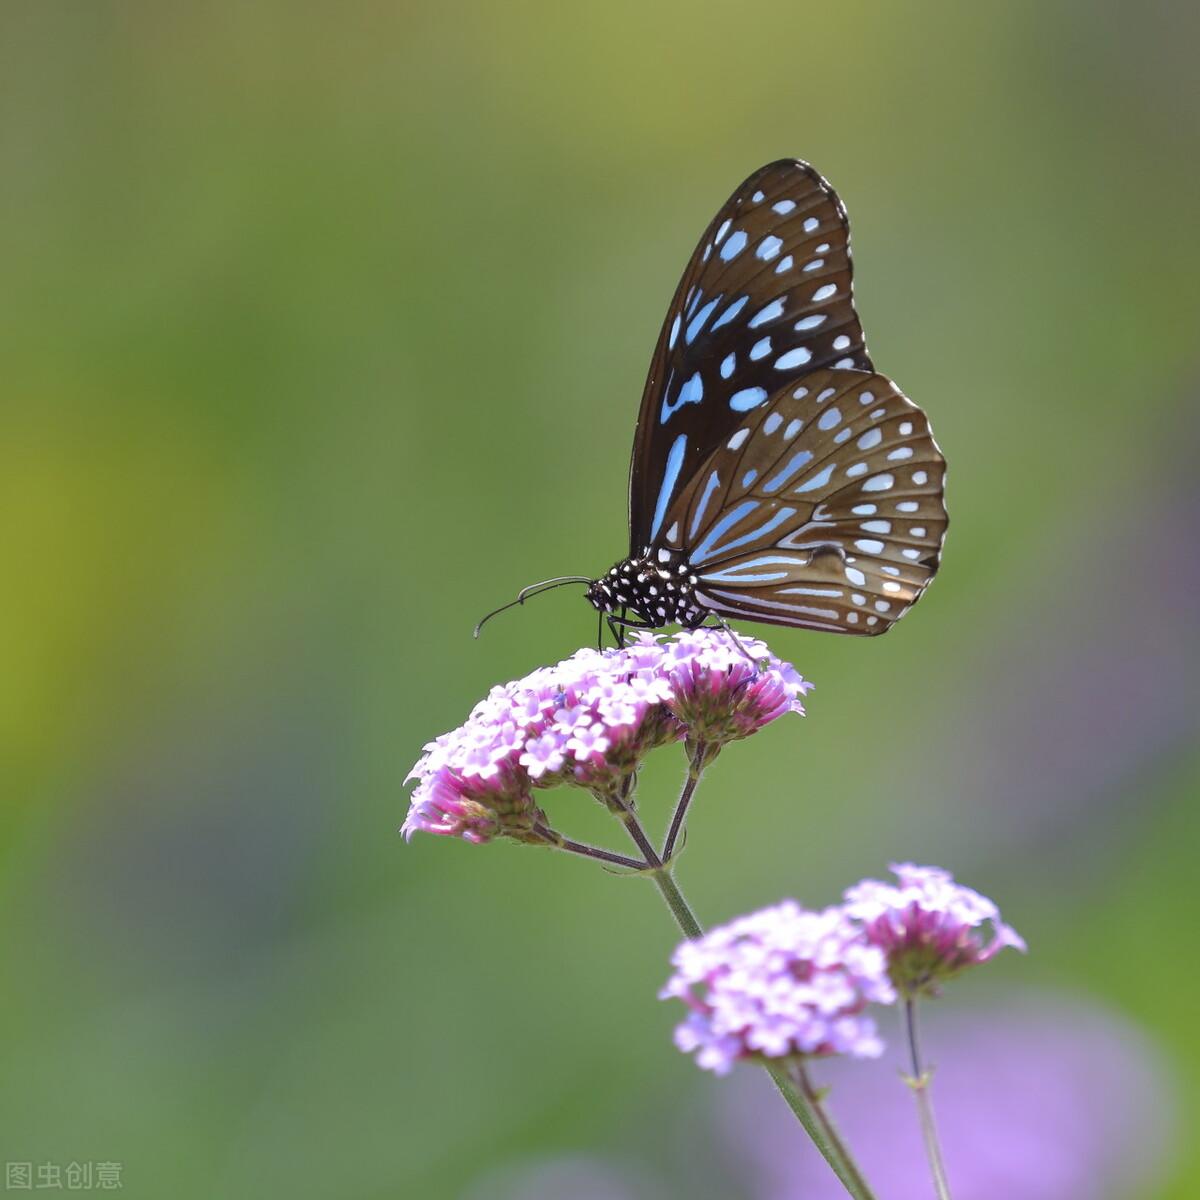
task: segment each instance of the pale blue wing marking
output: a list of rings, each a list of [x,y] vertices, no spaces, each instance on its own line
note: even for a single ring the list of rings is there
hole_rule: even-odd
[[[782,469],[769,479],[765,481],[762,487],[763,492],[770,494],[776,492],[794,477],[814,457],[809,450],[801,450],[796,453]]]
[[[714,331],[735,318],[748,301],[749,296],[742,296],[731,303],[721,315],[714,323],[710,332]]]
[[[735,549],[765,536],[794,515],[797,510],[785,507],[778,510],[773,517],[756,529],[717,549],[716,542],[741,519],[759,506],[759,502],[751,501],[739,505],[716,524],[690,558],[693,564],[703,562],[719,554],[724,555]]]
[[[689,323],[685,332],[685,342],[689,345],[693,342],[702,329],[708,318],[722,297],[719,295],[700,309]]]
[[[758,386],[739,390],[730,397],[729,405],[734,411],[743,412],[749,411],[757,407],[767,399],[767,390]]]
[[[703,380],[698,370],[681,386],[676,400],[673,404],[665,393],[660,418],[660,424],[664,424],[683,406],[690,403],[700,403],[703,398]]]
[[[669,452],[665,470],[657,501],[651,532],[651,539],[656,538],[666,513],[669,501],[676,485],[685,455],[687,440],[686,435],[681,434],[674,441]]]

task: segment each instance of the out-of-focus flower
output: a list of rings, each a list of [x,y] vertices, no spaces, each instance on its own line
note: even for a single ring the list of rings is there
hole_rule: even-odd
[[[838,907],[812,912],[789,900],[712,929],[706,936],[680,944],[671,959],[675,970],[659,997],[681,999],[692,1011],[675,1032],[676,1045],[686,1053],[695,1052],[697,1065],[723,1075],[740,1059],[845,1054],[857,1057],[877,1057],[884,1049],[873,1020],[863,1012],[868,1002],[892,1003],[895,998],[883,952],[865,942],[858,927]]]
[[[650,750],[681,739],[706,746],[709,754],[725,742],[746,736],[788,712],[803,714],[801,699],[811,685],[754,639],[742,639],[742,647],[758,661],[752,663],[725,630],[683,631],[672,638],[644,633],[623,649],[582,650],[562,662],[495,689],[475,707],[465,725],[430,742],[408,778],[418,780],[402,833],[433,832],[483,843],[501,834],[526,841],[543,841],[544,817],[532,797],[533,790],[567,783],[585,788],[610,803]]]
[[[1173,1118],[1172,1087],[1158,1048],[1140,1030],[1081,996],[1015,999],[971,1013],[934,1007],[926,1019],[925,1044],[935,1065],[935,1105],[952,1195],[963,1200],[1122,1200],[1156,1194],[1170,1168]],[[747,1075],[718,1090],[718,1123],[732,1168],[747,1181],[737,1194],[752,1200],[845,1200],[845,1192],[815,1150],[807,1144],[767,1080]],[[877,1187],[880,1200],[928,1200],[931,1194],[928,1165],[913,1121],[911,1095],[894,1070],[832,1061],[821,1069],[822,1082],[831,1084],[827,1104],[868,1179]]]
[[[865,879],[845,892],[844,912],[859,922],[868,941],[886,954],[893,983],[905,995],[936,994],[938,985],[968,967],[987,961],[1007,945],[1025,952],[1025,941],[1010,927],[1000,921],[998,908],[991,900],[954,881],[952,874],[939,868],[909,864],[891,864],[897,884]]]

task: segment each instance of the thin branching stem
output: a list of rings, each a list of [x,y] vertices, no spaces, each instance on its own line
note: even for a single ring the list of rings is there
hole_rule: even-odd
[[[643,860],[623,855],[567,838],[548,829],[538,831],[547,835],[550,842],[558,849],[611,864],[639,871],[647,870],[651,865]]]
[[[916,1014],[916,997],[907,995],[904,1002],[904,1020],[912,1073],[909,1083],[917,1105],[922,1134],[938,1200],[952,1200],[935,1121],[930,1091],[931,1074],[924,1068],[920,1048]]]
[[[853,1200],[876,1200],[874,1195],[838,1134],[824,1106],[819,1091],[801,1085],[783,1061],[766,1059],[762,1064],[806,1132]],[[652,868],[644,872],[652,878],[682,933],[690,940],[703,936],[703,929],[675,880],[669,861],[664,863],[655,854],[637,817],[632,800],[632,779],[614,806],[614,810],[644,853]],[[684,786],[689,802],[695,790],[694,784],[690,791]]]
[[[661,856],[664,863],[671,860],[678,837],[682,830],[685,818],[695,792],[702,778],[707,752],[706,742],[698,742],[690,761],[688,774],[684,782],[669,828]]]

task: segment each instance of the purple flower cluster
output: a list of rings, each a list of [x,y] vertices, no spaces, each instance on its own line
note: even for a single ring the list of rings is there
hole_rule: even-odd
[[[464,725],[429,744],[408,778],[418,780],[402,830],[407,839],[418,831],[461,837],[481,844],[501,834],[530,842],[545,841],[545,819],[533,798],[534,790],[566,783],[584,787],[603,800],[616,796],[650,749],[679,740],[711,749],[749,735],[788,712],[804,714],[801,698],[811,686],[790,665],[772,657],[763,642],[742,638],[742,650],[725,631],[701,629],[666,637],[644,633],[624,649],[582,650],[554,666],[539,669],[524,678],[496,688],[475,707]]]
[[[1025,952],[1026,942],[1010,927],[1000,921],[998,908],[991,900],[955,882],[952,875],[941,868],[908,864],[891,864],[897,884],[865,879],[844,892],[844,911],[862,925],[866,939],[887,955],[894,984],[906,995],[935,991],[938,984],[972,965],[986,962],[1007,945]],[[984,924],[990,924],[990,933],[985,935]]]
[[[858,926],[837,908],[809,912],[790,900],[720,926],[698,940],[681,943],[672,957],[674,972],[659,997],[681,999],[692,1011],[675,1032],[675,1044],[686,1053],[695,1052],[697,1065],[724,1076],[738,1060],[759,1057],[821,1056],[838,1053],[859,1057],[877,1057],[884,1049],[873,1019],[863,1012],[869,1002],[890,1003],[895,999],[883,951],[864,943]]]
[[[856,1057],[877,1056],[883,1049],[873,1021],[863,1012],[868,1003],[893,1004],[899,993],[910,997],[972,965],[987,961],[1007,944],[1025,950],[1023,939],[1000,921],[995,903],[956,882],[940,868],[894,865],[898,886],[867,879],[847,890],[844,904],[819,911],[806,910],[790,900],[737,919],[677,948],[671,960],[675,970],[659,997],[682,999],[691,1012],[675,1031],[676,1045],[686,1053],[696,1052],[697,1065],[725,1075],[739,1059],[846,1054]],[[986,944],[977,931],[986,920],[993,924],[991,939]]]

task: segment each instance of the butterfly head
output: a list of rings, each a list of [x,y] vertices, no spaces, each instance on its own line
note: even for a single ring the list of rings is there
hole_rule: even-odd
[[[641,556],[616,563],[609,571],[591,583],[586,594],[589,601],[598,611],[613,614],[629,611],[649,628],[659,628],[669,624],[678,624],[688,628],[698,626],[708,613],[695,597],[696,577],[687,561],[680,555],[667,549],[647,550]]]

